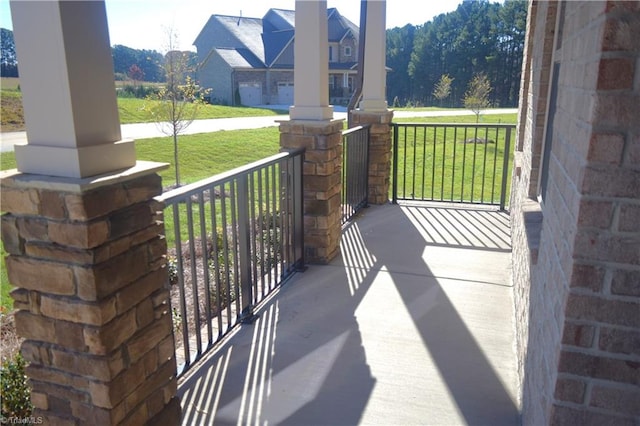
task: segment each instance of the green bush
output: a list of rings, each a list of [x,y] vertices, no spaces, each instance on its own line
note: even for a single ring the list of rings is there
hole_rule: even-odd
[[[25,359],[18,353],[12,358],[5,360],[0,368],[0,378],[2,393],[1,414],[3,418],[25,418],[31,416],[33,408],[30,398],[30,389],[27,383],[27,377],[25,373]]]

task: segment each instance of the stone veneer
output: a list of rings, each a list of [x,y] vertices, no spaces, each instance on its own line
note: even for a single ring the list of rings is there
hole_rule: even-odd
[[[6,172],[1,175],[2,239],[7,252],[6,265],[10,282],[14,285],[15,322],[18,334],[26,339],[20,348],[28,364],[26,370],[32,389],[33,415],[42,418],[45,424],[68,425],[162,424],[173,425],[180,423],[180,406],[176,394],[176,367],[165,265],[166,246],[161,206],[152,198],[162,192],[161,179],[156,173],[163,165],[139,162],[136,167],[120,174],[94,179],[71,179]]]
[[[519,120],[519,139],[511,201],[514,279],[517,319],[517,340],[522,390],[522,421],[524,425],[563,424],[600,425],[605,424],[634,425],[640,417],[640,205],[640,31],[640,2],[599,1],[579,2],[535,2],[530,3]],[[538,177],[542,173],[543,149],[547,131],[551,136],[547,190],[540,204]],[[556,98],[547,100],[552,80],[549,71],[559,63]],[[555,107],[554,126],[548,129],[548,102]]]
[[[339,252],[339,245],[341,233],[341,179],[342,157],[342,134],[343,120],[319,121],[305,120],[280,121],[280,145],[282,149],[305,148],[303,171],[304,239],[306,262],[324,264],[330,262]]]
[[[357,110],[350,113],[355,126],[362,125],[370,125],[369,154],[369,178],[368,185],[369,189],[368,200],[370,204],[386,204],[389,200],[389,194],[392,153],[391,124],[393,117],[393,111],[389,110],[384,112],[370,112]]]

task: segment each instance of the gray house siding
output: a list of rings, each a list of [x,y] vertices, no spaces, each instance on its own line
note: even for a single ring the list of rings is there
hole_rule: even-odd
[[[233,70],[216,52],[212,52],[209,57],[200,69],[199,76],[201,86],[210,89],[209,97],[212,103],[216,103],[230,105],[234,105],[233,80]]]

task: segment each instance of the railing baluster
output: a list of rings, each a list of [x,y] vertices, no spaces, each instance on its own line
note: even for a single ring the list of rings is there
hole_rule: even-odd
[[[392,202],[396,204],[400,200],[443,201],[491,205],[501,205],[504,209],[506,188],[496,188],[499,170],[498,164],[502,130],[508,132],[509,138],[516,126],[501,124],[435,124],[393,123],[393,170]],[[508,151],[502,158],[505,167],[509,167],[510,157]],[[428,175],[429,171],[431,190],[426,190]],[[422,171],[416,169],[422,160]],[[420,138],[423,142],[421,148],[417,142]],[[421,174],[422,182],[415,182]],[[495,132],[495,141],[489,138]],[[416,136],[421,131],[423,132],[421,137]],[[413,145],[410,152],[408,143]],[[459,142],[463,146],[458,149]]]
[[[198,193],[199,216],[200,220],[200,231],[202,259],[202,266],[204,273],[203,275],[205,300],[206,320],[208,340],[208,345],[213,344],[213,335],[211,323],[212,314],[211,307],[210,282],[209,273],[210,275],[209,266],[209,252],[207,246],[208,241],[207,228],[205,218],[205,213],[204,192],[202,191]]]
[[[177,355],[180,365],[178,375],[182,375],[234,326],[251,315],[253,307],[267,296],[270,291],[296,270],[302,270],[304,265],[302,193],[302,179],[303,149],[282,153],[220,175],[164,193],[155,199],[173,212],[174,239],[178,277],[177,289],[172,289],[172,302],[178,306],[173,320],[180,320],[181,342],[176,350],[184,355]],[[188,290],[185,286],[185,262],[189,258],[191,285]],[[217,317],[218,336],[213,336],[213,316]],[[277,172],[280,167],[286,176],[280,176]],[[183,247],[183,232],[188,239]],[[207,219],[208,213],[211,226],[209,233]],[[186,301],[188,291],[192,300]],[[258,279],[263,290],[260,294]],[[207,332],[206,345],[203,334]],[[187,227],[181,233],[181,226]]]

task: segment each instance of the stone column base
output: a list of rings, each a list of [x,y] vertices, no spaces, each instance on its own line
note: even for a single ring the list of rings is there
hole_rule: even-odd
[[[283,149],[306,148],[303,171],[305,246],[305,260],[310,263],[327,264],[339,253],[339,248],[341,232],[341,179],[342,157],[342,136],[343,120],[320,121],[302,120],[280,121],[280,144]]]
[[[33,415],[42,418],[45,424],[92,424],[97,425],[144,424],[154,417],[163,416],[162,424],[179,424],[180,408],[177,398],[176,366],[165,264],[166,248],[161,206],[152,198],[162,192],[161,179],[157,172],[167,165],[139,162],[136,166],[122,173],[84,179],[62,178],[13,172],[0,174],[2,206],[2,239],[7,252],[6,265],[16,309],[15,321],[18,334],[25,338],[21,351],[29,364],[26,370],[32,389]]]
[[[371,112],[356,110],[351,112],[351,117],[354,125],[370,125],[369,160],[369,204],[386,204],[389,200],[390,177],[391,173],[392,145],[391,124],[393,117],[393,111],[389,110],[382,112]]]

